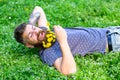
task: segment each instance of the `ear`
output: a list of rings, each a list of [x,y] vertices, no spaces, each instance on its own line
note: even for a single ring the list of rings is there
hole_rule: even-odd
[[[29,48],[34,48],[34,46],[28,43],[26,43],[25,46]]]

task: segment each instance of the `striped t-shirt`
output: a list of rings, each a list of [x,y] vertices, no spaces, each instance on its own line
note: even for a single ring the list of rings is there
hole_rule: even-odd
[[[91,53],[96,52],[105,53],[106,47],[106,42],[107,38],[106,35],[107,29],[101,28],[72,28],[70,29],[65,29],[65,30],[67,34],[68,38],[67,38],[69,46],[73,55],[73,56],[77,54],[79,54],[83,56],[87,54],[93,54]],[[57,40],[52,46],[53,47],[51,47],[47,49],[41,50],[39,53],[42,60],[42,61],[50,66],[52,66],[57,58],[63,57],[62,56],[62,54],[59,43],[58,42]]]

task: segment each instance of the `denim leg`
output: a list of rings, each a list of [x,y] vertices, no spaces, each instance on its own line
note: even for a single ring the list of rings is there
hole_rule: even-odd
[[[108,28],[110,32],[108,35],[111,35],[112,45],[113,51],[116,52],[120,51],[120,26],[116,26],[118,27],[110,27]]]

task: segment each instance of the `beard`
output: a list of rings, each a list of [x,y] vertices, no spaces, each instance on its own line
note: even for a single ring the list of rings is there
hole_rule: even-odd
[[[51,47],[55,42],[56,41],[56,38],[54,32],[51,31],[49,30],[47,30],[47,28],[44,27],[44,28],[42,28],[42,30],[38,33],[38,38],[39,38],[39,35],[44,35],[44,37],[41,38],[44,38],[41,40],[39,39],[39,43],[36,44],[34,46],[41,49],[43,49],[43,48],[45,49],[45,48],[48,48]],[[41,28],[41,27],[40,27]]]
[[[42,41],[45,41],[46,43],[46,39],[47,29],[46,27],[38,27],[42,30],[40,31],[39,32],[37,37],[39,37],[39,36],[43,31],[45,34],[44,39],[41,41],[37,40],[40,41],[36,44],[34,44],[34,47],[42,49],[43,47]]]

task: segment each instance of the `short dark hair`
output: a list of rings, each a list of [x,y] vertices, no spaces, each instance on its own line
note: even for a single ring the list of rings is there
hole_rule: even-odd
[[[24,44],[23,37],[22,36],[25,30],[27,24],[25,23],[23,23],[19,25],[15,28],[14,33],[14,38],[15,38],[17,42]]]

